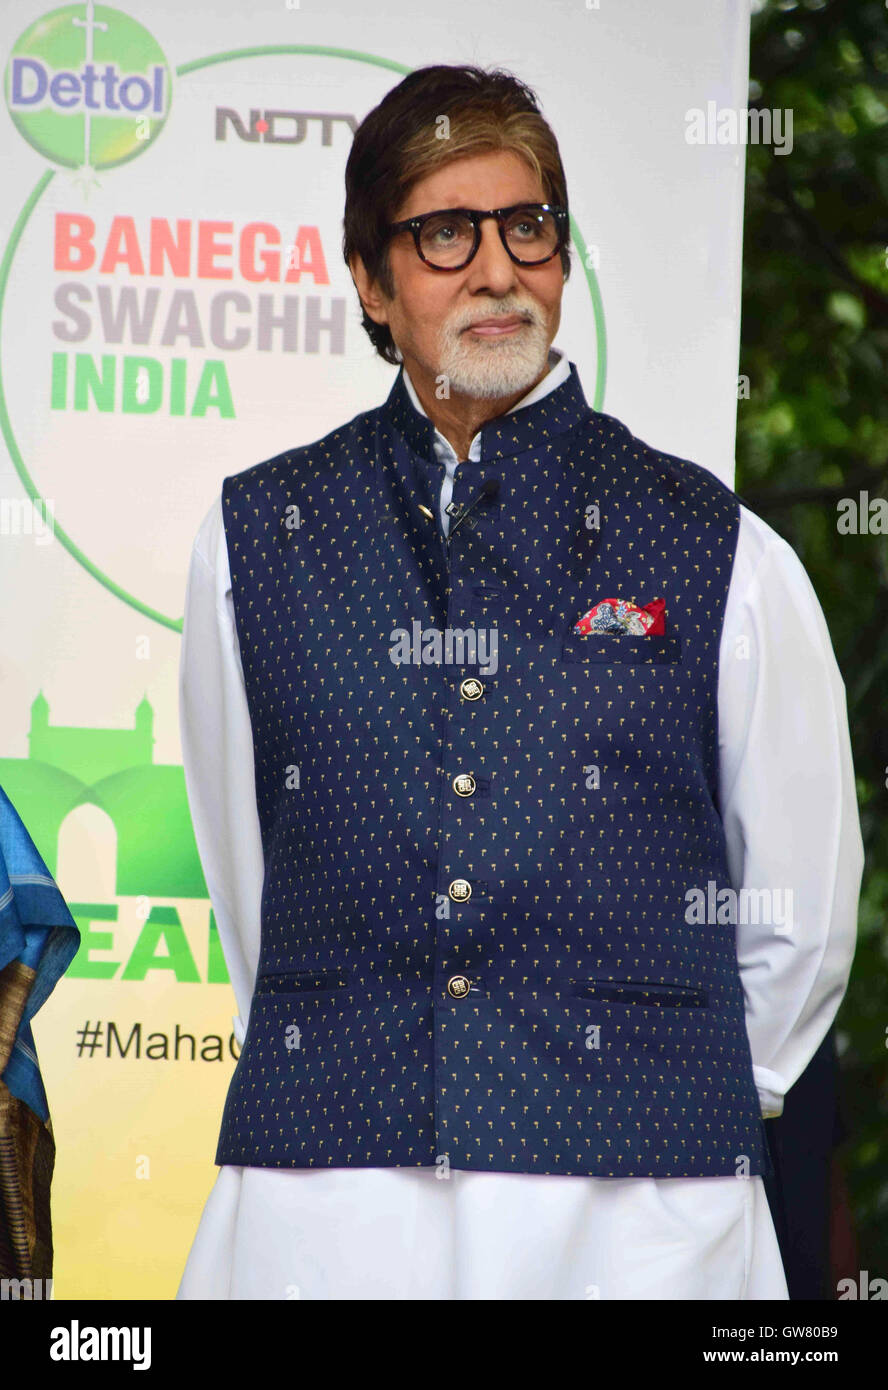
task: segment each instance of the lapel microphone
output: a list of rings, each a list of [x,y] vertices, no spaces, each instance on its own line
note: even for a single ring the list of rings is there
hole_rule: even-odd
[[[455,531],[469,516],[484,498],[494,498],[500,490],[500,483],[498,479],[490,478],[483,483],[479,492],[476,496],[459,514],[452,523],[449,529],[447,540],[448,545]]]

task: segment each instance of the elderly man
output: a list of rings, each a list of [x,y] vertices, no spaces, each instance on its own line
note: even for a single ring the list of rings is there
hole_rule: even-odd
[[[567,191],[557,144],[530,91],[510,74],[442,65],[413,72],[361,123],[347,164],[344,247],[373,346],[400,370],[386,401],[324,437],[228,477],[196,540],[188,587],[181,674],[182,744],[195,831],[241,1016],[248,1019],[215,1154],[220,1168],[182,1277],[179,1298],[761,1299],[788,1295],[762,1179],[772,1171],[761,1117],[776,1114],[833,1020],[851,969],[862,854],[842,685],[817,599],[794,552],[704,467],[660,453],[587,404],[575,366],[553,347],[569,265]]]

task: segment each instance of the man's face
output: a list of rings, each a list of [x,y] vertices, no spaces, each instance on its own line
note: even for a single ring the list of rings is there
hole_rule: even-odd
[[[437,377],[446,376],[451,393],[493,400],[529,390],[545,373],[549,348],[559,327],[563,276],[560,254],[535,268],[516,265],[506,253],[494,218],[482,222],[480,245],[470,264],[460,271],[439,271],[425,264],[417,254],[410,230],[395,235],[389,246],[395,297],[388,299],[374,282],[371,286],[359,260],[351,267],[368,313],[377,323],[387,323],[413,382],[434,395]],[[416,183],[391,221],[397,221],[436,210],[457,207],[481,210],[524,202],[546,202],[541,185],[528,166],[512,152],[496,152],[458,160]]]

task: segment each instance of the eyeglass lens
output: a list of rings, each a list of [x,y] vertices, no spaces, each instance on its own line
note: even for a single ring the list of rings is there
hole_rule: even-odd
[[[442,213],[429,219],[423,226],[420,237],[421,252],[427,260],[442,267],[458,267],[469,258],[474,242],[474,231],[471,220],[462,214]],[[558,225],[555,217],[549,212],[528,208],[518,208],[508,215],[504,225],[508,247],[519,260],[530,262],[547,259],[551,254],[558,242]]]

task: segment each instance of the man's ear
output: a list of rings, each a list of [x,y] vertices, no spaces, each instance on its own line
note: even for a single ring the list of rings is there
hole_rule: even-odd
[[[356,252],[349,261],[351,274],[364,310],[373,321],[379,324],[386,324],[388,320],[385,298],[376,281],[371,279],[360,256]]]

